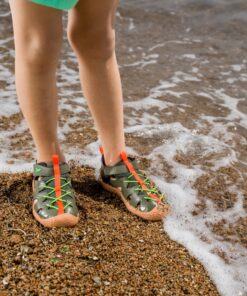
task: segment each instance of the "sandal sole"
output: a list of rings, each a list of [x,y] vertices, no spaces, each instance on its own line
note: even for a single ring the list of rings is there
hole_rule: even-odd
[[[61,214],[55,217],[52,217],[47,219],[43,219],[38,215],[34,209],[34,205],[33,203],[32,211],[34,218],[40,223],[44,226],[49,228],[58,227],[71,227],[77,224],[79,220],[79,216],[77,217],[67,213]]]
[[[103,181],[100,177],[98,180],[98,181],[104,189],[108,191],[116,194],[121,198],[125,205],[128,210],[132,213],[146,220],[153,221],[159,221],[166,217],[170,212],[170,207],[169,205],[165,205],[159,206],[159,205],[149,212],[142,212],[139,210],[130,205],[128,201],[126,200],[121,191],[121,189],[116,188],[104,182]]]

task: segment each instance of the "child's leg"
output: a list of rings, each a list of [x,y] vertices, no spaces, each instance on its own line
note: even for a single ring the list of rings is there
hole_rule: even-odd
[[[115,17],[115,11],[117,6],[118,0],[86,0],[82,0],[69,12],[68,35],[71,44],[77,55],[79,61],[81,82],[92,114],[104,149],[104,156],[107,165],[112,165],[120,160],[119,154],[125,147],[123,124],[123,112],[122,93],[120,77],[115,52],[115,31],[114,27]]]
[[[162,193],[158,189],[154,182],[148,179],[148,176],[143,174],[139,169],[136,159],[126,158],[126,154],[120,152],[125,152],[123,121],[123,104],[121,82],[115,52],[115,33],[114,28],[115,12],[118,0],[80,0],[78,4],[73,8],[69,14],[68,34],[70,42],[78,57],[80,68],[81,80],[90,109],[94,118],[97,129],[102,142],[104,157],[107,165],[112,165],[112,168],[106,167],[103,163],[101,164],[99,181],[103,188],[120,196],[129,211],[147,220],[161,220],[169,213],[169,208]],[[135,187],[126,188],[126,182],[131,182]],[[119,167],[114,165],[119,160],[123,160]]]
[[[32,3],[26,0],[10,0],[14,31],[16,56],[15,61],[16,88],[21,109],[27,122],[34,140],[38,153],[37,160],[46,162],[51,161],[51,157],[52,153],[58,153],[63,161],[65,159],[60,151],[57,136],[57,101],[56,78],[56,69],[58,61],[62,39],[62,13],[61,11]]]

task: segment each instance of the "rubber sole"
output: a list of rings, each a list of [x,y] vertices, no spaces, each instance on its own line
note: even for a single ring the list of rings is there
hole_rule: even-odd
[[[77,216],[75,216],[71,214],[66,213],[58,215],[55,217],[53,217],[46,219],[41,218],[36,212],[34,208],[34,206],[37,201],[37,200],[33,202],[32,208],[32,212],[35,219],[44,226],[49,228],[58,227],[71,227],[75,225],[79,222],[79,215]],[[33,187],[34,183],[32,181],[32,188],[34,189]]]
[[[49,228],[58,227],[71,227],[77,224],[79,220],[79,216],[77,216],[77,217],[71,214],[66,213],[58,215],[59,216],[49,218],[47,219],[43,219],[38,215],[34,209],[34,202],[32,209],[33,215],[36,220],[44,226]]]
[[[108,191],[116,194],[121,198],[125,205],[128,210],[132,213],[146,220],[153,221],[159,221],[166,217],[170,212],[170,208],[169,205],[165,204],[160,204],[152,210],[149,212],[142,212],[139,210],[130,205],[128,201],[125,198],[121,191],[121,187],[116,188],[106,183],[100,178],[96,181],[98,181],[104,189]]]

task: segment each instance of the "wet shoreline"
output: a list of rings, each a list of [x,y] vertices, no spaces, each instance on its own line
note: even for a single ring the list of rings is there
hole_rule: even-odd
[[[128,151],[141,158],[143,167],[167,194],[174,213],[163,226],[170,238],[158,236],[158,226],[150,226],[115,207],[119,203],[115,199],[108,204],[109,197],[99,189],[93,180],[85,196],[78,190],[79,203],[91,200],[87,210],[98,221],[103,218],[94,209],[95,205],[110,214],[112,222],[116,214],[118,222],[128,228],[133,224],[143,230],[143,241],[147,236],[147,249],[143,251],[146,257],[156,258],[152,250],[151,242],[157,241],[157,246],[164,248],[159,266],[152,267],[151,263],[145,268],[150,268],[156,295],[172,295],[179,289],[178,295],[187,294],[179,282],[178,277],[192,295],[218,295],[207,273],[222,295],[245,295],[244,267],[247,250],[246,218],[247,204],[246,170],[247,142],[247,39],[246,1],[228,2],[224,0],[214,1],[167,1],[165,7],[163,1],[148,2],[140,0],[132,2],[122,1],[118,9],[116,20],[117,56],[123,86],[126,142]],[[6,232],[8,227],[22,229],[26,232],[29,226],[42,239],[50,238],[50,232],[46,232],[35,224],[30,212],[30,176],[16,174],[17,171],[30,170],[35,157],[35,151],[31,136],[20,112],[15,96],[13,59],[14,55],[10,19],[6,3],[0,3],[0,12],[3,25],[0,29],[0,60],[1,74],[0,85],[1,91],[0,98],[4,103],[0,111],[0,171],[10,173],[1,176],[1,198],[4,220],[1,231],[2,235],[7,237],[4,252],[8,258],[2,270],[15,264],[14,259],[21,247],[29,242],[29,238],[12,243],[12,233]],[[88,173],[93,179],[97,173],[99,161],[97,133],[79,82],[77,61],[65,39],[58,75],[60,117],[59,122],[59,138],[68,158],[76,161],[75,178],[87,178]],[[130,283],[130,288],[139,289],[145,296],[142,277],[139,281]],[[165,252],[170,244],[176,249],[175,262]],[[181,264],[185,255],[187,267],[180,274],[176,273],[177,263]],[[165,291],[156,280],[155,268],[161,271],[161,282],[168,287]],[[200,271],[193,291],[190,285],[196,267]],[[115,236],[104,228],[110,238],[124,245],[124,237]],[[179,245],[169,239],[175,240],[184,246],[203,264],[204,268]],[[91,278],[89,282],[98,293],[102,287],[109,293],[111,285],[106,284],[96,289]],[[15,220],[17,212],[25,216],[24,225]],[[23,284],[27,275],[22,269],[23,261],[18,266],[19,277],[24,274]],[[119,291],[126,285],[114,282],[115,291]],[[77,253],[78,244],[73,242],[71,246],[72,254]],[[18,286],[11,275],[9,287]],[[86,227],[83,222],[73,232],[73,238],[77,230]],[[73,255],[65,258],[66,264],[73,260]],[[168,264],[170,269],[169,280],[165,271]],[[11,252],[7,248],[15,244],[15,251]],[[59,230],[54,232],[57,238],[62,235]],[[97,196],[102,196],[102,203],[98,203]],[[40,245],[34,241],[38,254]],[[81,275],[80,280],[87,279],[87,275]],[[207,284],[200,288],[199,281]],[[18,198],[23,189],[26,194]],[[90,236],[97,230],[92,227]],[[125,257],[122,252],[119,263]],[[12,226],[7,227],[9,218]],[[90,276],[94,269],[90,267]],[[177,284],[168,284],[170,280]],[[109,267],[106,261],[102,264]],[[9,200],[12,193],[14,198]]]

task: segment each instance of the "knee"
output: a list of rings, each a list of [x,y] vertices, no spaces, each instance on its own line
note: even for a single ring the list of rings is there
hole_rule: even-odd
[[[82,58],[86,58],[102,60],[106,60],[111,57],[115,50],[115,32],[114,28],[109,28],[99,27],[95,28],[83,29],[77,26],[70,26],[68,30],[68,39],[71,46],[75,52],[77,56]]]
[[[35,72],[40,73],[48,72],[56,68],[57,66],[59,55],[60,50],[59,41],[53,39],[48,36],[29,35],[27,34],[24,38],[23,42],[16,49],[16,56],[19,62],[21,61],[22,65],[28,67],[29,70]]]

